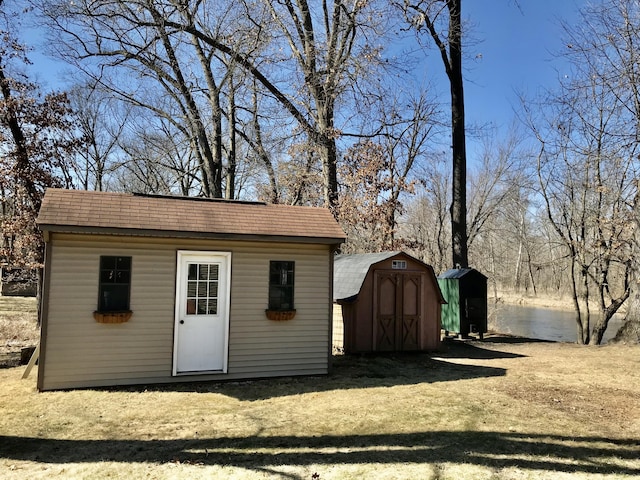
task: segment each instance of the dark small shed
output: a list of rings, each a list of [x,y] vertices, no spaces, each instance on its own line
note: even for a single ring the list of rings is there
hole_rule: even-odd
[[[446,271],[437,277],[439,285],[447,304],[442,307],[442,328],[446,333],[454,332],[463,337],[475,332],[482,338],[483,334],[487,332],[487,277],[475,269],[469,268],[457,268]]]
[[[348,353],[358,353],[382,351],[414,351],[433,350],[439,348],[441,329],[440,324],[441,306],[444,301],[432,267],[402,252],[382,252],[384,253],[341,255],[336,257],[334,263],[334,302],[342,308],[334,310],[334,345]]]

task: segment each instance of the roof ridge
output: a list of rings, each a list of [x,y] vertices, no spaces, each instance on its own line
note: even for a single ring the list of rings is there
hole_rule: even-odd
[[[267,202],[234,199],[203,197],[197,197],[181,195],[174,195],[158,194],[138,192],[132,192],[131,194],[135,197],[142,197],[162,199],[195,201],[221,203],[238,204],[259,205],[267,205]]]
[[[171,195],[136,192],[101,191],[95,190],[71,189],[52,187],[46,189],[54,192],[79,194],[84,195],[88,194],[107,195],[111,196],[158,199],[193,201],[217,204],[234,204],[252,206],[250,205],[273,207],[299,209],[311,209],[330,210],[326,207],[313,205],[294,205],[282,203],[271,203],[262,201],[218,198],[202,197],[197,197],[181,195]]]

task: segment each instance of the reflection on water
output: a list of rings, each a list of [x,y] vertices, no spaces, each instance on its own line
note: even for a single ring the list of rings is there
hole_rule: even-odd
[[[573,311],[556,310],[552,309],[502,304],[495,308],[490,306],[489,329],[496,332],[544,340],[568,342],[576,342],[577,336],[576,330],[575,315]],[[617,313],[611,320],[604,336],[603,343],[614,337],[617,331],[622,324],[623,316]]]

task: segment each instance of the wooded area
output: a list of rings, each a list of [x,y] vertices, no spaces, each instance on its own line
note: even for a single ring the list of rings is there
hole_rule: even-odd
[[[574,300],[578,343],[599,343],[612,315],[626,305],[628,338],[639,340],[638,245],[638,148],[640,144],[640,102],[639,83],[640,7],[635,0],[598,1],[583,9],[578,23],[564,26],[566,50],[560,53],[572,64],[572,75],[534,98],[522,97],[518,121],[506,136],[488,128],[480,131],[484,144],[470,156],[465,145],[463,78],[467,32],[473,19],[465,18],[461,0],[384,1],[230,0],[87,0],[34,2],[26,13],[39,21],[53,56],[68,63],[77,84],[67,92],[44,93],[24,74],[30,51],[19,37],[24,2],[1,0],[0,99],[0,192],[2,203],[2,265],[29,268],[41,264],[41,242],[33,220],[46,186],[227,198],[330,207],[348,235],[344,253],[402,249],[432,265],[437,273],[457,265],[470,265],[486,274],[492,291],[512,290],[540,295],[567,295]],[[428,55],[439,55],[451,87],[449,98],[440,98],[414,67]],[[492,8],[512,8],[505,1]]]

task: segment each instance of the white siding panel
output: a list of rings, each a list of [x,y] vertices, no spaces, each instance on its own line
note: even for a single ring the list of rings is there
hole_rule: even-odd
[[[344,323],[342,313],[342,306],[334,302],[333,307],[333,313],[332,324],[333,332],[332,337],[333,349],[338,351],[342,351],[344,347]]]
[[[230,379],[327,373],[329,352],[330,304],[330,252],[328,246],[279,243],[179,240],[116,236],[52,234],[47,333],[41,384],[44,389],[218,379]],[[176,259],[176,250],[232,251],[229,357],[227,374],[172,377]],[[99,259],[100,255],[126,255],[132,257],[131,302],[132,318],[124,324],[99,324],[91,316],[97,305]],[[295,306],[298,312],[293,320],[280,322],[268,320],[265,315],[268,301],[268,272],[270,260],[295,260]]]

